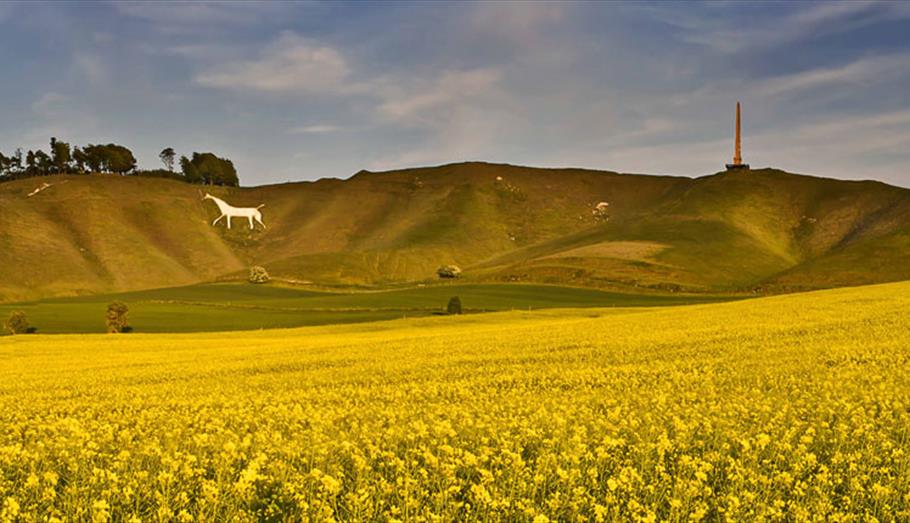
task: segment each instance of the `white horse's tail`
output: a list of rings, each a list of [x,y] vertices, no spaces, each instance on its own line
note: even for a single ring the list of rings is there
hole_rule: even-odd
[[[261,204],[255,208],[257,209],[257,210],[262,208],[265,207],[265,204]]]

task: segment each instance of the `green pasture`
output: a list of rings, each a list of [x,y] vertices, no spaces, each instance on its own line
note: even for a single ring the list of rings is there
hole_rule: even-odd
[[[506,284],[451,284],[372,292],[325,292],[273,285],[254,285],[246,283],[217,283],[106,295],[52,299],[22,303],[0,304],[0,318],[5,318],[14,310],[23,310],[39,333],[87,333],[105,331],[104,314],[107,304],[114,300],[124,301],[129,307],[130,324],[136,332],[194,332],[262,329],[363,322],[429,315],[441,313],[452,296],[459,296],[465,313],[523,309],[598,307],[651,307],[719,301],[730,297],[629,294],[590,289],[540,285]]]

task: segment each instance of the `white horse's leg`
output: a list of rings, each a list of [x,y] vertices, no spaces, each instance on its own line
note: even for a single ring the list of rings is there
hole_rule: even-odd
[[[253,230],[254,228],[253,219],[252,215],[248,216],[248,217],[250,229]]]
[[[231,229],[231,221],[232,215],[227,215],[227,228],[230,229]]]
[[[212,226],[214,226],[221,218],[226,217],[224,216],[226,215],[222,214],[212,222]]]
[[[256,221],[264,228],[267,228],[262,220],[260,215],[256,215],[258,216],[255,216]]]

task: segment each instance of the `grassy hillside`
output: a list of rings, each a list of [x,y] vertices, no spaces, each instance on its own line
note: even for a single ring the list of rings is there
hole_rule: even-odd
[[[3,281],[0,285],[0,296],[6,300],[47,295],[85,294],[140,288],[162,287],[193,283],[247,266],[240,252],[224,241],[205,221],[207,214],[196,187],[168,180],[107,176],[69,176],[16,181],[0,185],[0,205],[3,209],[3,217],[0,221],[0,264]],[[33,187],[45,181],[52,183],[52,187],[30,198],[26,197]]]
[[[26,312],[32,326],[42,333],[105,333],[104,311],[112,300],[121,300],[128,303],[130,324],[135,332],[187,332],[241,330],[296,327],[308,325],[339,324],[426,316],[442,312],[452,296],[460,296],[464,313],[567,307],[649,307],[711,302],[723,299],[717,296],[627,294],[591,289],[519,284],[452,284],[372,292],[319,292],[269,285],[254,285],[247,283],[220,283],[70,298],[56,298],[24,303],[0,304],[0,319],[6,319],[13,310]]]
[[[502,313],[230,334],[19,336],[0,343],[0,517],[26,521],[42,519],[261,521],[266,520],[633,521],[910,520],[910,410],[910,357],[910,284],[903,283],[708,305],[643,310],[597,309]]]
[[[275,278],[338,286],[385,286],[433,279],[436,266],[452,262],[463,267],[468,281],[517,281],[592,286],[610,289],[701,292],[800,289],[910,279],[910,251],[904,248],[910,228],[910,191],[875,182],[849,182],[795,175],[768,169],[691,178],[633,175],[575,169],[543,169],[476,163],[376,173],[362,172],[347,180],[325,180],[250,188],[202,188],[168,180],[93,176],[45,178],[53,187],[27,199],[38,180],[23,180],[0,185],[0,275],[0,301],[169,287],[243,276],[249,264],[263,264]],[[239,221],[231,231],[209,225],[217,215],[214,204],[200,200],[206,189],[238,206],[262,204],[268,229],[250,231]],[[601,216],[593,211],[600,201],[610,204]]]

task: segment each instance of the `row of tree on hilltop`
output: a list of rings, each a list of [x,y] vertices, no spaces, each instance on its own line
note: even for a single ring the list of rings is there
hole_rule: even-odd
[[[221,158],[210,152],[193,152],[190,157],[182,156],[178,160],[175,150],[169,147],[160,152],[159,157],[165,169],[141,170],[131,150],[124,146],[116,144],[91,144],[79,147],[51,137],[49,152],[41,150],[29,150],[24,153],[20,148],[8,156],[0,152],[0,182],[40,176],[63,174],[108,174],[170,178],[196,184],[239,186],[239,180],[235,167],[229,159]],[[180,171],[175,171],[176,164],[180,166]]]

